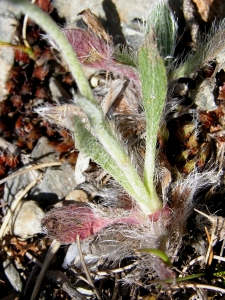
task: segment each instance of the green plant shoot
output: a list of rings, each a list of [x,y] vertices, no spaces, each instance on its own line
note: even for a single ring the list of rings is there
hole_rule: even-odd
[[[139,61],[140,75],[142,87],[143,103],[146,116],[146,152],[145,156],[144,177],[144,183],[153,199],[157,197],[154,184],[155,156],[156,152],[157,134],[166,96],[167,88],[167,84],[166,69],[162,57],[160,57],[156,48],[153,43],[150,42],[142,47],[141,47],[139,55]]]
[[[157,249],[149,248],[145,248],[141,249],[137,252],[142,252],[152,254],[158,256],[168,267],[172,267],[172,264],[169,258],[166,253],[161,250]]]
[[[93,95],[92,91],[72,47],[61,30],[49,16],[35,5],[33,5],[25,0],[9,0],[25,14],[26,14],[49,34],[56,43],[65,61],[68,65],[76,82],[80,92],[83,97],[76,99],[77,103],[82,109],[86,115],[90,125],[90,129],[87,129],[81,121],[76,118],[75,123],[75,142],[77,149],[89,156],[113,176],[125,189],[136,202],[146,215],[150,215],[162,208],[162,202],[157,195],[154,183],[154,173],[157,133],[166,95],[167,86],[166,73],[166,69],[163,60],[160,56],[153,40],[144,44],[139,53],[139,65],[143,97],[143,102],[146,115],[146,120],[147,124],[146,131],[146,153],[143,180],[138,174],[123,146],[113,133]]]

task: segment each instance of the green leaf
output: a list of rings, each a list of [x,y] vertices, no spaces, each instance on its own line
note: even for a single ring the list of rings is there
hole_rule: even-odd
[[[218,65],[217,66],[214,72],[215,75],[220,70],[224,68],[225,62],[225,20],[223,20],[218,23],[213,23],[209,32],[204,36],[198,37],[198,43],[196,51],[192,51],[188,53],[182,62],[178,66],[174,65],[173,70],[170,71],[169,79],[170,81],[178,79],[182,77],[191,77],[198,71],[206,66],[211,62],[216,61]]]
[[[142,85],[143,105],[145,110],[146,118],[146,150],[144,172],[144,183],[148,190],[152,198],[154,198],[156,194],[154,183],[155,157],[156,153],[157,135],[159,128],[160,121],[166,97],[167,89],[167,82],[166,69],[163,60],[160,56],[153,42],[150,41],[141,47],[139,54],[139,64],[141,84]]]
[[[144,248],[138,251],[141,252],[153,254],[157,256],[162,259],[165,264],[170,267],[172,267],[172,264],[169,258],[166,253],[161,250],[152,248]]]
[[[151,198],[149,193],[140,177],[131,162],[129,157],[123,147],[118,141],[110,129],[105,119],[102,111],[100,107],[91,102],[84,98],[76,99],[77,104],[82,108],[86,115],[91,125],[93,131],[99,142],[98,147],[103,147],[108,154],[111,158],[111,164],[116,164],[123,174],[123,181],[119,174],[119,179],[117,179],[116,174],[113,175],[114,178],[120,182],[123,187],[128,182],[132,189],[126,189],[127,192],[135,199],[142,210],[147,216],[153,213],[162,208],[162,203],[156,194]],[[125,184],[123,182],[124,179]]]
[[[90,132],[76,120],[75,125],[75,136],[77,139],[78,148],[80,142],[80,150],[85,152],[110,173],[127,191],[135,199],[142,210],[147,216],[162,208],[162,204],[157,195],[150,195],[144,184],[136,171],[123,147],[118,141],[111,131],[109,126],[104,117],[100,107],[97,103],[80,64],[72,47],[60,29],[50,17],[50,16],[36,6],[25,0],[8,0],[25,14],[26,14],[49,34],[56,43],[65,61],[68,65],[80,91],[80,92],[85,98],[77,101],[87,116],[88,120],[91,125]],[[87,148],[84,143],[88,144],[93,141],[95,150],[93,153],[88,152]],[[81,131],[86,134],[84,136],[80,136]]]
[[[115,48],[115,51],[113,55],[116,60],[117,61],[122,64],[128,65],[136,68],[138,63],[137,62],[137,57],[135,53],[126,46],[123,46],[123,48],[119,47]]]
[[[168,5],[163,1],[159,1],[159,2],[154,8],[151,12],[148,19],[149,20],[147,25],[148,27],[147,31],[148,31],[150,35],[154,35],[155,36],[151,38],[155,38],[157,45],[158,50],[160,55],[164,58],[166,58],[173,55],[175,50],[177,34],[177,24],[173,14],[171,10]]]
[[[124,174],[114,161],[113,161],[111,157],[108,153],[102,146],[99,142],[97,138],[90,133],[85,127],[79,117],[75,117],[74,121],[75,129],[74,131],[76,148],[89,157],[98,164],[111,175],[115,179],[120,183],[127,192],[135,198],[137,197],[132,187],[129,182],[124,175]]]

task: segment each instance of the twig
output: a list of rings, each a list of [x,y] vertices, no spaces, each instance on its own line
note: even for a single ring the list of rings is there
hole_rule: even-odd
[[[41,284],[49,266],[58,250],[61,244],[59,241],[55,240],[53,240],[50,246],[44,261],[42,267],[42,268],[40,272],[33,290],[33,292],[31,296],[31,300],[35,300],[36,297],[39,290]]]
[[[225,262],[225,258],[220,256],[215,255],[214,254],[213,259],[217,259],[217,260]]]
[[[41,268],[42,268],[43,265],[42,262],[35,257],[30,253],[27,251],[25,254],[26,257],[31,261],[35,263],[35,264]]]
[[[212,290],[218,292],[225,293],[225,289],[220,288],[220,287],[208,285],[200,284],[180,284],[178,285],[172,285],[169,287],[173,289],[188,288],[194,288],[192,289],[200,288],[208,290]]]
[[[215,228],[213,226],[212,231],[211,237],[208,231],[207,227],[205,227],[205,230],[209,246],[208,244],[208,248],[207,253],[205,260],[206,265],[210,266],[212,262],[213,256],[213,250],[212,243],[214,235]]]
[[[112,300],[117,300],[118,298],[118,294],[120,285],[120,281],[119,281],[121,278],[121,273],[116,273],[115,276],[115,282],[114,289],[112,297]]]
[[[21,175],[27,172],[39,169],[48,167],[53,166],[59,166],[63,163],[61,162],[49,162],[47,163],[43,163],[26,168],[16,172],[12,174],[1,180],[0,179],[0,184],[2,184],[8,180],[20,175]]]
[[[32,187],[36,185],[36,184],[40,179],[40,177],[37,178],[29,184],[28,184],[26,188],[21,190],[16,194],[15,199],[12,203],[10,208],[7,213],[2,224],[0,231],[0,238],[2,238],[4,234],[6,228],[10,219],[10,218],[15,210],[19,202],[28,192]]]
[[[202,256],[197,257],[192,260],[185,266],[184,267],[182,270],[183,275],[185,272],[186,274],[187,269],[191,266],[195,264],[196,262],[201,261],[205,258],[204,255],[200,255]],[[179,277],[182,277],[180,274]]]
[[[78,234],[76,240],[79,254],[82,265],[87,278],[90,285],[95,292],[98,299],[100,300],[102,299],[100,295],[93,282],[88,269],[84,260],[82,251],[80,242],[80,238]]]

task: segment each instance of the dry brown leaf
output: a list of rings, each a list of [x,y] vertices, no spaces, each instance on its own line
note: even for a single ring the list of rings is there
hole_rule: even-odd
[[[192,3],[195,8],[197,13],[200,17],[202,21],[206,22],[210,22],[210,23],[216,19],[223,19],[225,15],[225,2],[220,0],[189,0],[184,2],[187,2]]]
[[[29,243],[26,241],[21,241],[16,238],[17,237],[13,237],[10,241],[11,246],[12,245],[15,245],[16,248],[19,252],[18,253],[19,256],[24,256],[27,251],[34,251],[32,252],[37,253],[41,250],[37,247],[37,241]]]
[[[187,27],[190,29],[191,36],[193,44],[194,45],[192,45],[195,49],[197,45],[197,38],[199,31],[199,26],[206,22],[211,24],[214,21],[222,20],[225,16],[225,1],[217,0],[183,0],[183,12]]]
[[[106,32],[102,25],[98,19],[96,15],[91,12],[90,9],[86,9],[84,10],[77,15],[81,15],[82,18],[87,25],[89,29],[99,37],[104,39],[106,42],[110,42],[111,40],[111,38]]]
[[[214,1],[212,0],[192,0],[195,4],[197,8],[198,12],[200,14],[202,21],[203,19],[206,23],[207,22],[209,18],[210,10],[211,6]]]

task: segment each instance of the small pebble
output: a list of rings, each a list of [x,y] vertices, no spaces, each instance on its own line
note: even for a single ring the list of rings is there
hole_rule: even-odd
[[[74,190],[70,192],[65,198],[65,200],[72,200],[80,202],[88,202],[88,197],[86,193],[82,190]]]
[[[42,233],[41,224],[41,219],[45,216],[44,212],[40,207],[36,201],[30,200],[22,200],[18,205],[14,213],[13,212],[12,223],[12,234],[16,235],[23,239],[32,238],[35,234]]]

